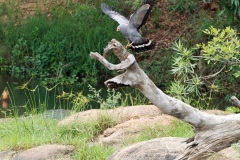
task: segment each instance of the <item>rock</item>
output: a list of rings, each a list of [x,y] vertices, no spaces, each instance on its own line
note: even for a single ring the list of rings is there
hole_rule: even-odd
[[[74,150],[74,146],[68,145],[61,145],[54,144],[50,145],[46,145],[40,146],[23,151],[20,152],[12,157],[11,160],[58,160],[71,160],[70,153]]]
[[[233,114],[235,113],[230,113],[225,111],[219,110],[201,110],[204,112],[209,114],[220,115],[228,115]]]
[[[137,143],[130,146],[124,148],[116,152],[107,159],[109,160],[173,160],[183,153],[187,145],[184,141],[188,140],[186,139],[188,138],[162,137],[164,138],[159,138],[146,141]],[[231,147],[229,147],[215,154],[214,154],[209,158],[206,160],[240,160],[239,155],[237,151]]]
[[[71,115],[72,111],[71,110],[59,109],[50,109],[52,110],[48,110],[44,112],[43,111],[43,115],[44,117],[54,119],[61,120],[70,115]]]
[[[188,139],[184,138],[165,137],[163,138],[159,138],[134,144],[118,151],[108,158],[108,160],[172,160],[185,151],[183,150],[188,146],[183,142]]]
[[[98,119],[98,116],[103,114],[108,115],[115,119],[120,123],[130,119],[148,115],[149,116],[153,116],[160,115],[161,113],[161,112],[156,106],[152,105],[138,105],[140,106],[122,107],[108,110],[94,109],[85,111],[73,114],[70,116],[61,121],[60,121],[58,125],[68,125],[72,123],[76,123],[85,122],[93,120],[93,121]]]
[[[106,129],[103,133],[94,139],[94,141],[106,146],[111,145],[121,145],[124,141],[125,140],[131,138],[137,138],[141,132],[142,131],[147,128],[151,127],[152,128],[156,126],[158,124],[162,126],[166,126],[171,124],[174,120],[178,120],[177,119],[171,116],[165,115],[164,114],[162,115],[152,117],[146,116],[135,119],[131,119],[115,126],[111,128]]]
[[[68,125],[74,123],[78,123],[87,122],[93,120],[97,120],[98,115],[102,114],[103,113],[105,112],[103,110],[93,109],[91,110],[89,110],[73,114],[59,122],[58,125]]]
[[[214,160],[212,159],[221,160],[240,160],[240,153],[237,152],[234,148],[230,147],[228,148],[227,148],[219,152],[214,154],[209,158],[207,159],[210,160]]]
[[[9,160],[12,158],[10,157],[14,157],[12,156],[18,152],[15,151],[10,150],[6,151],[0,152],[0,159],[3,160]]]

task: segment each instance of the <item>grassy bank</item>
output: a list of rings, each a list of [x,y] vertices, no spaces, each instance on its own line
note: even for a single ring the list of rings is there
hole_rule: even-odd
[[[0,151],[9,150],[21,150],[45,144],[70,144],[76,147],[73,157],[75,159],[105,159],[109,156],[120,147],[116,147],[112,146],[106,147],[99,145],[91,143],[91,139],[100,134],[103,130],[116,124],[117,122],[105,115],[104,115],[96,121],[91,121],[86,123],[82,123],[64,126],[65,127],[61,127],[57,126],[58,120],[47,118],[43,115],[36,115],[24,118],[12,118],[0,123],[0,134],[1,140],[0,147]],[[138,139],[127,140],[129,141],[124,145],[129,145],[141,141],[148,140],[153,138],[169,136],[184,137],[189,137],[193,135],[193,131],[191,127],[185,123],[179,121],[175,121],[172,125],[165,127],[160,124],[154,127],[154,131],[152,128],[146,128],[140,135]]]

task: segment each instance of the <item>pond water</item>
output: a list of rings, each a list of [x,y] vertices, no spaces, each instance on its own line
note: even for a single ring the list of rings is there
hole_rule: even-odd
[[[11,114],[24,115],[25,112],[28,111],[31,113],[34,111],[48,110],[53,109],[72,109],[73,105],[69,100],[61,98],[56,97],[63,94],[63,92],[68,93],[72,92],[76,94],[78,92],[82,92],[82,95],[86,96],[89,94],[94,94],[91,92],[89,92],[88,84],[83,84],[79,82],[74,83],[74,85],[61,85],[53,86],[55,85],[48,86],[44,86],[40,85],[42,81],[38,78],[29,78],[24,76],[20,76],[16,77],[5,74],[0,74],[0,93],[1,95],[6,88],[9,92],[10,97],[7,103],[1,100],[0,107],[0,119],[8,116]],[[139,91],[129,88],[126,88],[116,91],[122,93],[121,100],[125,102],[120,104],[130,105],[145,104],[149,102]],[[105,100],[108,94],[106,86],[102,82],[96,86],[92,86],[97,90],[102,89],[101,96]],[[215,100],[212,105],[218,105],[218,109],[224,110],[230,104],[223,100]],[[91,108],[100,108],[100,104],[92,101],[90,103]],[[25,89],[21,89],[22,86],[27,83],[28,83]],[[89,109],[88,107],[84,110]]]
[[[41,80],[37,78],[33,78],[33,79],[22,76],[23,77],[16,77],[5,74],[0,74],[0,88],[1,96],[5,89],[7,89],[10,95],[8,100],[5,104],[1,98],[0,114],[0,118],[6,117],[5,116],[13,113],[13,109],[19,115],[23,115],[26,110],[36,108],[39,110],[43,107],[47,109],[71,108],[71,107],[68,100],[61,99],[57,99],[56,97],[64,92],[69,93],[72,91],[74,92],[83,91],[84,94],[87,90],[87,86],[86,85],[82,85],[79,83],[74,84],[76,85],[67,85],[69,86],[58,85],[54,87],[54,85],[50,86],[41,86],[40,84]],[[25,84],[28,83],[27,85],[23,90],[23,85]]]
[[[82,95],[86,96],[89,94],[93,94],[93,92],[89,92],[88,84],[83,84],[79,82],[74,83],[74,85],[58,85],[56,86],[52,85],[48,86],[44,86],[40,85],[42,81],[38,78],[31,78],[23,76],[21,77],[16,77],[5,74],[0,74],[0,92],[1,96],[3,92],[6,88],[10,94],[9,99],[7,103],[1,100],[0,107],[0,119],[8,116],[11,114],[23,115],[28,110],[31,114],[33,110],[34,111],[56,109],[72,109],[73,105],[69,100],[62,98],[56,98],[64,93],[62,92],[69,93],[73,93],[82,92]],[[125,103],[132,105],[136,105],[133,100],[140,102],[144,102],[140,104],[142,104],[148,100],[136,90],[129,88],[124,88],[124,89],[116,91],[121,93],[122,95],[121,97]],[[92,86],[97,90],[102,89],[101,95],[100,96],[104,99],[106,99],[108,94],[106,86],[102,82],[96,86]],[[101,105],[91,100],[90,104],[91,108],[99,108]],[[27,83],[28,83],[24,89],[23,85]]]

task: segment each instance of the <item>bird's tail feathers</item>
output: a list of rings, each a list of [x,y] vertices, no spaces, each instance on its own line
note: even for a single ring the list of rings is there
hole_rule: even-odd
[[[132,43],[130,47],[129,48],[134,51],[137,52],[145,51],[153,49],[156,45],[156,43],[151,40],[148,40],[148,39],[142,43]]]
[[[157,0],[144,0],[142,4],[148,4],[152,6],[156,4]]]

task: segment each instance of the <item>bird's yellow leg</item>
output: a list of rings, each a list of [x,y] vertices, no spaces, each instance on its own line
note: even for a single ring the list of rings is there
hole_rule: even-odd
[[[132,43],[128,43],[125,48],[127,48],[131,47],[134,42],[130,42]]]

